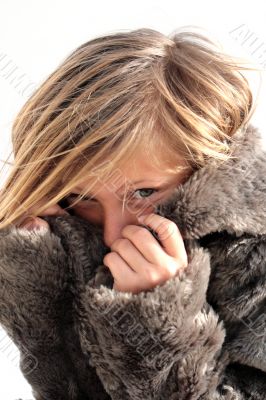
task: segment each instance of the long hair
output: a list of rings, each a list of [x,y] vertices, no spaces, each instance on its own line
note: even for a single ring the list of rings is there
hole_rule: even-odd
[[[231,146],[234,140],[234,133],[248,122],[252,114],[253,97],[247,80],[240,71],[257,69],[246,66],[244,60],[224,54],[213,41],[201,34],[181,29],[167,36],[153,29],[145,28],[114,33],[97,37],[84,43],[74,50],[47,78],[25,103],[13,122],[11,135],[14,159],[0,195],[0,229],[13,223],[43,199],[47,197],[47,203],[37,208],[33,215],[37,215],[69,194],[74,187],[89,177],[93,180],[106,179],[115,169],[124,166],[141,148],[153,165],[157,164],[158,149],[164,149],[166,157],[177,159],[181,157],[194,169],[200,168],[210,161],[222,162],[232,157]],[[169,169],[177,171],[180,167],[177,162],[169,165]],[[83,198],[84,192],[76,202]]]

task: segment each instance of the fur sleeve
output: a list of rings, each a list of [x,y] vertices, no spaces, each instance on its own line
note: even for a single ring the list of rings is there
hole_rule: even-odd
[[[8,335],[18,348],[20,355],[20,368],[24,376],[32,387],[34,399],[39,400],[75,400],[87,397],[81,388],[77,375],[77,366],[80,371],[82,366],[80,346],[73,329],[72,296],[69,290],[68,255],[61,243],[61,239],[47,229],[30,232],[24,229],[8,228],[0,231],[0,323]],[[104,395],[97,397],[97,381],[91,368],[87,368],[86,381],[95,394],[94,399],[106,400],[110,396]]]
[[[80,336],[83,349],[91,354],[91,363],[95,368],[106,390],[113,400],[167,400],[265,400],[266,392],[266,376],[265,371],[250,365],[244,359],[239,357],[240,346],[252,346],[254,337],[249,334],[247,329],[242,329],[227,337],[224,321],[206,301],[206,291],[209,283],[210,267],[210,254],[197,244],[190,248],[189,266],[180,277],[175,277],[149,291],[136,294],[119,292],[101,285],[88,285],[82,299],[84,311],[81,317],[81,327]],[[265,328],[261,330],[264,316],[265,299],[253,293],[261,307],[251,316],[247,317],[252,328],[264,333],[263,337],[255,338],[265,348]],[[257,261],[259,270],[263,260],[261,248],[254,253],[254,242],[245,246],[246,258],[254,272],[254,262]],[[242,300],[244,306],[243,287],[242,296],[234,294],[237,305]],[[240,262],[232,251],[230,253],[235,263]],[[240,277],[238,282],[234,282],[237,290],[241,281]],[[258,278],[261,283],[261,273],[257,270]],[[228,290],[232,290],[232,282],[228,286]],[[239,266],[239,271],[243,273],[243,267]],[[217,296],[222,300],[223,294]]]
[[[206,292],[208,285],[210,270],[210,258],[208,252],[194,243],[191,247],[188,267],[180,277],[175,277],[149,291],[136,294],[115,291],[102,285],[98,288],[88,285],[82,299],[84,311],[81,317],[80,336],[83,350],[91,354],[91,361],[111,398],[115,400],[182,399],[204,399],[210,389],[217,386],[219,363],[218,361],[225,335],[223,323],[206,301]]]
[[[224,247],[228,258],[222,251],[220,257],[224,263],[229,282],[219,291],[219,279],[223,279],[220,268],[214,277],[217,306],[227,306],[224,313],[219,309],[215,310],[205,299],[210,280],[210,262],[214,263],[209,252],[192,240],[188,255],[190,264],[180,277],[175,277],[149,291],[136,294],[119,292],[112,289],[112,282],[105,271],[110,269],[99,267],[97,275],[94,270],[104,255],[100,237],[83,221],[73,218],[59,217],[49,220],[54,232],[46,230],[29,232],[17,229],[0,231],[0,323],[20,350],[20,368],[33,389],[35,400],[76,400],[84,398],[95,400],[165,400],[265,400],[266,389],[265,346],[265,272],[266,247],[260,238],[240,240],[241,248],[234,242],[228,251],[229,244]],[[254,343],[254,336],[250,335],[250,330],[260,334],[261,365],[255,357],[246,360],[246,348],[259,350]],[[239,275],[228,275],[227,265],[238,267]],[[245,323],[242,328],[236,320],[239,314]],[[250,273],[243,276],[243,267]],[[216,252],[215,262],[220,262]],[[229,322],[235,324],[231,331]],[[219,240],[217,246],[221,248]]]

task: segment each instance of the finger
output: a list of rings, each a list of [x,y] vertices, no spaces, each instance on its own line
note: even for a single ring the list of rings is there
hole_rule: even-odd
[[[69,215],[69,213],[61,208],[61,207],[54,205],[56,206],[52,206],[40,213],[40,216],[59,215]]]
[[[110,250],[114,251],[120,255],[120,256],[130,268],[134,271],[138,273],[142,273],[145,268],[151,267],[151,264],[144,256],[135,246],[131,241],[131,240],[127,238],[123,238],[121,239],[117,239],[112,245]]]
[[[171,256],[175,258],[180,258],[186,260],[187,256],[183,239],[179,230],[177,226],[174,222],[156,214],[152,213],[147,215],[139,217],[138,218],[140,222],[148,226],[154,230],[157,234],[160,241],[166,253]]]
[[[38,218],[38,216],[34,216],[32,211],[28,211],[27,213],[18,218],[14,221],[15,226],[21,227],[25,226],[26,222],[31,219],[35,226],[47,226],[47,222],[42,219],[43,218]],[[56,209],[51,209],[49,208],[47,212],[43,212],[38,215],[41,216],[49,216],[53,215],[57,216],[64,215],[70,215],[67,212],[61,209],[61,211]]]
[[[103,264],[109,268],[111,272],[114,279],[117,283],[124,282],[132,282],[132,279],[135,279],[136,274],[127,264],[124,260],[118,253],[114,252],[109,252],[104,256],[103,260]]]
[[[41,216],[58,215],[69,215],[69,213],[63,209],[57,204],[55,204],[51,206],[42,211],[37,215]],[[36,209],[38,205],[38,202],[37,205],[35,205],[34,209]],[[42,205],[43,205],[43,203],[39,204]]]
[[[21,225],[24,221],[26,218],[31,217],[36,218],[44,216],[51,216],[53,215],[58,216],[69,215],[69,213],[63,209],[57,204],[53,205],[42,211],[37,214],[39,215],[34,215],[37,208],[43,205],[44,205],[44,200],[37,202],[34,207],[30,207],[25,213],[18,218],[15,222],[16,225]]]
[[[142,256],[145,261],[149,263],[149,265],[160,265],[165,262],[164,260],[167,255],[162,247],[158,241],[146,227],[141,227],[134,225],[127,225],[122,231],[121,233],[124,238],[128,239],[137,250]]]
[[[45,229],[50,228],[48,223],[44,220],[40,218],[36,217],[35,218],[31,217],[28,217],[22,222],[18,225],[18,228],[22,228],[26,229],[30,231],[36,229],[47,228]]]

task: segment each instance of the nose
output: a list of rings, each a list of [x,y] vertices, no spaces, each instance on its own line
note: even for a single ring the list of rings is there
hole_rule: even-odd
[[[123,237],[121,233],[124,227],[130,224],[136,224],[137,226],[137,218],[133,215],[120,215],[119,215],[118,211],[117,214],[114,213],[106,215],[104,219],[104,225],[103,223],[104,233],[104,242],[107,247],[111,248],[111,246],[115,241],[116,240]]]

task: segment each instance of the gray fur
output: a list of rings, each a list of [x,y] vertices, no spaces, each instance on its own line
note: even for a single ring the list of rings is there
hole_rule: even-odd
[[[20,367],[26,379],[31,384],[35,400],[150,400],[266,400],[266,394],[266,286],[265,282],[266,262],[266,154],[259,130],[251,125],[237,133],[239,141],[235,149],[236,160],[230,160],[219,166],[209,165],[197,171],[182,185],[178,187],[169,201],[157,207],[156,212],[175,222],[181,230],[188,255],[189,265],[180,277],[175,277],[149,291],[136,294],[118,292],[112,289],[113,279],[109,270],[102,265],[103,256],[110,250],[103,245],[102,230],[75,216],[45,217],[52,231],[27,231],[11,227],[0,230],[0,323],[20,350],[21,358]]]

